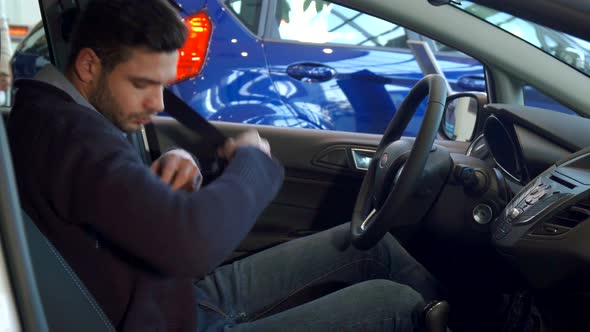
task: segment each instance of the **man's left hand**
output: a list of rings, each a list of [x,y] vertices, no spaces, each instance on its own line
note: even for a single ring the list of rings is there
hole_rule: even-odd
[[[183,189],[190,193],[197,190],[200,188],[202,181],[202,175],[196,163],[191,155],[187,152],[181,149],[173,149],[160,156],[151,166],[152,172],[158,176],[164,182],[171,185],[173,190]]]

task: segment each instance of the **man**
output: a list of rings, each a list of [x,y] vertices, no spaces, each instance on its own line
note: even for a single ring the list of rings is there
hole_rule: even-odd
[[[71,56],[64,76],[51,67],[44,69],[34,81],[20,81],[8,128],[23,208],[73,267],[117,329],[121,331],[343,331],[347,330],[412,331],[418,320],[417,313],[424,303],[437,295],[432,277],[388,235],[372,251],[359,251],[347,245],[348,225],[285,244],[223,267],[216,268],[237,246],[279,190],[283,177],[283,168],[271,156],[268,142],[252,131],[227,142],[219,153],[230,161],[223,174],[206,187],[198,190],[199,171],[190,154],[182,150],[171,150],[153,163],[151,169],[144,165],[125,135],[138,129],[164,108],[162,97],[163,88],[176,77],[177,48],[183,45],[187,31],[174,10],[163,0],[98,0],[91,3],[80,19],[73,37]],[[302,293],[328,282],[352,285],[311,302],[289,309],[287,303]]]

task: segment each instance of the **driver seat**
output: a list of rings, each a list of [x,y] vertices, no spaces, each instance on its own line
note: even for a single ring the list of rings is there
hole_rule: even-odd
[[[41,232],[27,214],[23,211],[22,216],[24,229],[34,273],[46,318],[50,331],[71,332],[85,331],[90,332],[115,332],[115,329],[104,312],[76,274],[57,250]]]
[[[114,327],[84,285],[58,252],[39,230],[32,220],[21,210],[17,192],[9,145],[2,116],[0,120],[0,241],[2,245],[0,261],[5,259],[6,265],[0,264],[0,276],[4,276],[4,271],[9,278],[9,294],[11,290],[19,322],[12,322],[23,331],[45,332],[49,331],[72,332],[86,331],[93,332],[115,332]],[[11,307],[10,299],[7,304]]]

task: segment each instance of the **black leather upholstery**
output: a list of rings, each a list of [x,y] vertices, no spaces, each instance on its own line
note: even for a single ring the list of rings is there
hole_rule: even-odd
[[[3,243],[13,289],[19,312],[23,331],[43,332],[48,330],[59,332],[115,332],[114,328],[102,310],[80,280],[54,247],[42,234],[31,219],[23,211],[21,219],[17,192],[4,123],[4,113],[0,118],[0,179],[0,237]]]
[[[68,264],[48,240],[42,234],[31,219],[23,211],[23,220],[33,268],[46,317],[50,331],[69,332],[97,332],[116,331],[95,300]]]

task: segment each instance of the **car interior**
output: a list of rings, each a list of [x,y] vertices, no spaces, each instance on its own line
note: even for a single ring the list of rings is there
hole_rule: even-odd
[[[590,77],[530,44],[440,0],[363,0],[338,0],[333,2],[397,23],[456,48],[485,64],[488,92],[447,95],[444,78],[433,74],[420,81],[394,116],[383,135],[239,124],[204,120],[170,92],[166,92],[166,111],[173,117],[159,117],[131,138],[147,164],[172,146],[181,147],[200,157],[206,181],[212,181],[224,166],[215,156],[216,143],[253,127],[271,143],[273,155],[285,165],[286,175],[282,190],[227,262],[352,220],[351,245],[367,249],[386,232],[392,232],[415,257],[447,287],[451,309],[449,325],[452,331],[587,331],[590,266],[590,139],[590,110]],[[115,330],[87,289],[53,246],[20,209],[4,122],[10,120],[7,112],[0,121],[0,241],[19,326],[24,331],[111,331]],[[583,27],[590,15],[590,5],[562,1],[521,0],[511,4],[485,0],[474,1],[536,22],[590,41],[590,30]],[[54,64],[65,52],[67,34],[62,33],[64,12],[57,9],[58,0],[40,0],[46,30],[49,36]],[[529,83],[577,112],[579,116],[523,106],[522,88]],[[418,104],[427,99],[431,102],[417,138],[402,137],[402,133]],[[328,285],[310,298],[335,289],[336,285]],[[461,122],[466,116],[472,119],[468,126]],[[555,19],[559,13],[568,20]]]

